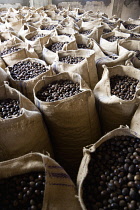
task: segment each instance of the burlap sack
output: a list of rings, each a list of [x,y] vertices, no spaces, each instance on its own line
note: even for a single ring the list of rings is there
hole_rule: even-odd
[[[46,10],[52,11],[57,9],[57,6],[54,4],[47,4],[49,5],[44,6],[44,11],[48,11]]]
[[[13,15],[13,16],[17,14],[18,12],[19,11],[15,9],[17,8],[9,7],[7,11],[7,15]]]
[[[7,74],[8,72],[10,82],[12,87],[18,90],[28,98],[32,101],[34,100],[33,93],[33,89],[35,85],[37,82],[38,81],[43,77],[41,76],[52,76],[52,71],[49,65],[48,67],[45,62],[39,59],[33,58],[27,58],[23,60],[22,59],[22,63],[24,61],[28,61],[40,63],[46,67],[49,70],[31,79],[27,80],[14,80],[11,75],[10,72],[9,67],[11,67],[10,65],[6,70]]]
[[[132,32],[136,33],[140,33],[140,21],[139,20],[129,19],[128,21],[124,21],[124,22],[120,24],[120,30],[123,32],[128,33]],[[128,24],[132,24],[139,25],[134,28],[130,30],[126,29],[125,26],[126,25]]]
[[[103,25],[103,34],[106,34],[105,30],[108,30],[107,33],[112,32],[112,28],[107,24],[103,22],[100,24]]]
[[[58,27],[59,21],[55,20],[57,21],[49,20],[48,19],[47,23],[45,18],[42,22],[42,23],[38,29],[39,30],[43,31],[47,34],[49,34],[53,31]],[[48,30],[44,28],[49,26],[53,26],[53,29],[52,30]]]
[[[9,9],[5,7],[1,7],[0,10],[0,15],[1,17],[6,15],[8,10]]]
[[[133,33],[133,32],[130,34],[131,40],[139,40],[140,42],[140,34],[138,33]]]
[[[81,34],[77,33],[76,32],[73,36],[75,37],[76,44],[83,44],[87,46],[87,49],[93,49],[94,45],[94,40],[90,38],[88,38],[85,36]],[[78,46],[76,46],[76,49],[78,49]]]
[[[0,51],[3,52],[3,51],[8,49],[12,47],[20,48],[19,49],[19,50],[15,52],[12,52],[12,53],[1,56],[4,61],[5,62],[7,66],[13,65],[18,62],[24,59],[29,57],[32,58],[38,58],[38,56],[35,52],[33,48],[29,47],[31,46],[23,42],[20,43],[12,45],[13,43],[10,45],[1,45],[0,47]]]
[[[32,22],[37,22],[42,19],[42,17],[39,13],[35,12],[31,14],[30,12],[30,17],[27,18],[26,16],[26,21],[29,22],[29,21]]]
[[[6,65],[1,57],[0,58],[0,67],[4,69],[6,68]]]
[[[41,32],[35,31],[30,33],[25,36],[25,43],[30,44],[34,49],[37,54],[38,54],[39,58],[43,57],[42,56],[43,45],[46,43],[47,43],[47,42],[50,37],[50,33],[49,35],[47,34],[43,31],[42,30],[41,35],[42,33],[46,35],[43,37],[39,37],[37,38],[33,41],[30,40],[32,37],[40,33]]]
[[[34,88],[34,101],[36,105],[40,110],[43,114],[48,127],[53,145],[54,153],[56,159],[64,168],[71,176],[73,178],[75,178],[79,165],[82,155],[82,147],[89,143],[96,142],[100,135],[100,128],[97,113],[95,107],[94,97],[91,91],[87,85],[78,74],[73,74],[67,72],[51,77],[45,77],[36,84]],[[80,88],[83,92],[74,96],[65,99],[52,102],[44,102],[39,100],[36,96],[36,94],[41,88],[50,83],[57,80],[61,80],[62,79],[69,79],[75,82],[80,83]]]
[[[76,45],[79,44],[85,44],[87,47],[87,49],[92,50],[94,50],[95,54],[95,61],[100,58],[104,56],[104,54],[101,49],[97,42],[93,39],[89,38],[88,38],[85,36],[78,33],[76,33],[72,36],[74,36],[76,44],[75,44],[75,46],[73,44],[73,48],[74,47],[76,46],[76,51],[77,49],[78,51],[78,45],[77,47]],[[74,50],[75,50],[75,48],[71,49]]]
[[[60,36],[58,35],[66,35],[66,34],[70,36],[76,33],[78,31],[73,29],[74,28],[64,27],[59,27],[59,26],[55,29],[54,34],[54,35],[58,36],[56,35]]]
[[[121,43],[123,39],[119,39],[113,42],[111,42],[105,39],[112,36],[119,36],[124,37],[124,40],[127,40],[130,36],[130,34],[120,32],[116,30],[114,32],[106,33],[108,34],[103,34],[100,39],[100,45],[102,49],[106,51],[110,51],[117,54],[117,49],[118,43]]]
[[[26,22],[26,21],[22,19],[18,20],[15,19],[14,21],[10,21],[8,18],[5,23],[8,29],[14,29],[12,30],[18,33],[21,28]]]
[[[84,34],[86,37],[94,39],[95,41],[99,43],[101,35],[103,34],[103,25],[94,26],[94,24],[92,27],[92,23],[91,25],[92,21],[91,23],[85,22],[86,26],[80,28],[79,33],[83,33],[82,32],[87,30],[91,30],[93,31],[89,34],[88,35]]]
[[[25,40],[25,36],[28,34],[37,30],[35,27],[25,24],[21,27],[21,28],[18,33],[18,36],[23,40]]]
[[[79,22],[78,23],[76,22],[75,21],[72,17],[69,16],[65,18],[59,23],[64,27],[74,28],[72,29],[76,30],[79,30],[81,26],[82,22],[82,20]]]
[[[78,8],[74,8],[75,14],[77,17],[82,17],[84,15],[85,11],[84,9]]]
[[[64,18],[64,16],[60,14],[55,13],[55,16],[51,18],[54,22],[55,21],[61,22]]]
[[[82,21],[83,21],[82,24],[85,24],[83,22],[89,22],[97,20],[96,19],[96,18],[88,16],[89,15],[85,15],[82,17]]]
[[[57,60],[53,62],[52,66],[53,70],[55,73],[68,72],[76,73],[80,74],[83,79],[88,85],[91,89],[95,89],[94,88],[98,81],[97,71],[95,63],[95,54],[93,50],[89,50],[81,49],[80,50],[76,50],[62,51],[57,52],[58,54],[58,58]],[[60,57],[65,57],[67,56],[82,57],[86,58],[80,62],[76,64],[69,64],[61,62],[59,60]]]
[[[11,32],[0,32],[0,44],[4,44],[2,43],[11,39],[15,36],[15,33]]]
[[[83,198],[83,182],[84,182],[86,177],[88,173],[88,166],[91,159],[91,153],[94,153],[99,146],[104,142],[116,136],[129,136],[136,137],[140,138],[137,134],[128,128],[126,127],[122,127],[121,125],[121,127],[114,130],[108,133],[102,137],[99,141],[94,144],[88,146],[83,149],[83,159],[82,159],[78,174],[77,180],[78,190],[78,198],[80,202],[81,206],[83,210],[87,210],[87,209],[84,203]]]
[[[128,50],[134,51],[139,50],[140,52],[140,42],[137,40],[127,40],[122,42],[119,44]],[[131,60],[135,68],[140,68],[140,60],[135,56],[133,56],[132,60]]]
[[[92,21],[84,22],[83,20],[82,23],[81,27],[86,27],[90,29],[94,28],[93,27],[101,25],[102,21],[102,19],[100,18],[96,18],[98,19],[92,19]]]
[[[111,95],[110,84],[110,77],[114,75],[119,75],[123,76],[127,75],[127,76],[135,78],[139,80],[140,76],[140,71],[132,66],[127,66],[119,65],[121,66],[116,66],[108,68],[104,65],[104,71],[102,77],[102,78],[97,84],[95,87],[94,92],[98,111],[102,129],[103,134],[104,133],[110,131],[120,126],[121,125],[128,125],[129,127],[132,118],[137,108],[139,101],[138,103],[138,99],[137,92],[139,91],[140,87],[140,81],[138,84],[136,88],[136,93],[133,99],[131,100],[123,100],[114,95]]]
[[[100,18],[104,17],[108,18],[108,15],[105,13],[100,11],[94,12],[92,10],[88,10],[90,11],[85,12],[85,15],[95,18]]]
[[[61,49],[65,51],[70,50],[76,49],[76,44],[74,40],[74,37],[73,39],[68,37],[64,35],[65,36],[54,36],[50,37],[50,38],[46,44],[44,45],[43,50],[43,60],[45,60],[47,64],[51,65],[54,61],[54,60],[58,59],[58,54],[48,49],[53,43],[60,42],[69,42],[65,44],[64,44],[63,48]]]
[[[134,53],[135,52],[129,51],[121,46],[118,45],[116,50],[117,52],[117,54],[112,54],[114,53],[106,51],[104,52],[108,54],[109,55],[114,56],[117,58],[113,60],[113,59],[105,55],[105,54],[101,57],[96,60],[96,64],[98,76],[99,81],[101,79],[102,75],[104,69],[102,65],[104,64],[105,65],[108,67],[112,67],[118,65],[125,65],[125,62],[129,59],[133,57]]]
[[[8,81],[9,77],[7,73],[0,67],[0,86],[4,84],[4,81]]]
[[[28,21],[27,24],[38,29],[39,29],[42,24],[42,18],[41,20],[33,22],[32,20]]]
[[[102,22],[104,26],[108,27],[106,26],[108,26],[113,30],[115,28],[120,26],[120,19],[117,19],[117,20],[114,18],[110,18],[102,17],[103,22]]]
[[[62,210],[66,209],[69,210],[81,210],[81,208],[78,200],[76,197],[77,191],[76,193],[76,188],[74,184],[71,180],[69,176],[59,164],[54,160],[47,155],[45,155],[38,153],[29,153],[29,154],[22,156],[21,157],[0,163],[0,179],[7,178],[18,175],[33,172],[41,171],[45,171],[45,187],[43,201],[43,205],[42,210],[54,210],[52,209],[58,210]]]
[[[5,85],[0,86],[0,100],[8,98],[17,99],[21,102],[20,103],[21,115],[17,117],[6,119],[0,118],[0,161],[2,161],[17,157],[33,151],[36,152],[41,152],[46,151],[52,154],[52,151],[47,129],[44,124],[43,119],[41,114],[34,104],[20,93],[20,92],[12,88],[7,84],[3,84]]]
[[[2,32],[9,31],[6,26],[4,22],[0,22],[0,32]]]
[[[18,38],[14,32],[6,31],[4,32],[0,32],[0,46],[2,50],[3,47],[2,46],[9,45],[13,45],[24,42],[19,38]]]
[[[140,106],[139,104],[138,108],[133,116],[132,120],[131,121],[130,128],[134,131],[140,135]]]
[[[46,15],[52,19],[56,16],[56,14],[54,10],[46,10],[45,13],[48,14]]]

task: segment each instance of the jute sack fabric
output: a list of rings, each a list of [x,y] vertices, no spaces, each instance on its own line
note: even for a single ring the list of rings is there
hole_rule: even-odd
[[[140,52],[140,42],[137,40],[126,40],[128,41],[124,41],[119,44],[128,50],[135,51],[139,50]],[[133,58],[131,60],[135,68],[140,68],[140,60],[135,56],[133,56]]]
[[[73,33],[74,35],[77,31],[72,28],[66,27],[59,27],[59,26],[55,29],[54,34],[54,35],[58,36],[59,35],[64,35],[68,34],[70,37]]]
[[[55,20],[48,19],[46,22],[46,19],[43,19],[42,23],[38,29],[39,30],[43,31],[47,34],[50,34],[53,30],[54,32],[54,28],[55,30],[58,26],[59,22],[58,20],[53,21]],[[45,27],[50,27],[48,26],[53,26],[51,30],[45,29]]]
[[[81,17],[85,14],[85,10],[80,8],[74,8],[73,12],[74,10],[75,12],[75,16],[77,17]]]
[[[131,121],[130,128],[134,131],[140,135],[140,106],[139,104],[138,108],[134,114],[132,120]]]
[[[4,69],[6,68],[6,65],[2,58],[0,56],[0,67]]]
[[[110,30],[111,31],[112,31],[112,27],[107,24],[108,23],[102,22],[101,25],[103,25],[103,30],[106,29]],[[104,30],[103,33],[104,35]]]
[[[128,33],[132,33],[132,32],[136,33],[140,33],[140,20],[128,19],[130,20],[124,21],[124,22],[120,24],[120,30],[123,32]],[[130,30],[126,29],[125,26],[125,25],[129,25],[127,24],[132,24],[139,25],[134,28]]]
[[[140,41],[140,33],[134,33],[130,34],[131,36],[131,40],[136,40]]]
[[[59,23],[64,27],[74,28],[73,29],[75,30],[79,30],[81,26],[82,22],[82,20],[77,22],[71,17],[69,16],[65,18]]]
[[[81,208],[78,200],[76,197],[76,188],[74,184],[71,180],[69,176],[59,164],[54,160],[47,155],[44,155],[40,153],[30,153],[28,154],[11,160],[5,161],[0,163],[0,179],[7,178],[14,176],[32,172],[43,171],[45,171],[45,187],[43,199],[43,203],[42,210],[65,210],[63,209],[72,210],[81,210]]]
[[[3,59],[7,66],[13,65],[18,62],[24,59],[29,57],[30,58],[38,58],[38,56],[34,50],[31,46],[23,42],[19,43],[13,45],[13,43],[8,45],[7,46],[5,42],[5,45],[1,45],[0,47],[0,51],[3,52],[5,50],[7,50],[13,47],[17,48],[18,49],[20,50],[4,55],[2,55],[1,58]]]
[[[108,18],[108,15],[107,14],[100,11],[94,12],[92,10],[88,10],[90,11],[85,12],[86,15],[94,18],[100,18],[104,17]]]
[[[97,71],[95,63],[95,54],[93,50],[89,50],[81,49],[79,50],[75,50],[61,51],[57,52],[58,54],[58,58],[52,65],[53,71],[57,72],[55,73],[68,72],[77,73],[81,75],[81,76],[91,89],[95,89],[94,88],[98,81]],[[81,57],[86,58],[80,62],[76,64],[70,64],[64,63],[59,61],[59,58],[63,57],[67,57],[65,56]]]
[[[77,178],[78,194],[78,198],[80,202],[82,209],[83,210],[87,210],[87,209],[84,203],[83,196],[83,184],[88,173],[88,166],[90,162],[91,158],[91,153],[97,152],[96,151],[96,149],[103,143],[112,138],[118,136],[129,136],[136,137],[140,138],[140,136],[128,128],[126,127],[122,127],[121,125],[121,127],[114,130],[108,133],[101,138],[94,144],[88,146],[83,149],[83,159],[82,159],[78,174]]]
[[[18,99],[20,102],[21,115],[17,117],[9,118],[6,119],[0,118],[0,161],[2,161],[17,157],[25,154],[29,152],[43,152],[47,151],[48,152],[52,155],[52,150],[48,134],[47,129],[44,124],[43,119],[41,114],[34,104],[20,93],[20,92],[12,88],[7,84],[3,84],[5,85],[0,86],[0,100],[2,100],[7,98]]]
[[[6,70],[7,74],[8,73],[11,86],[16,89],[18,90],[28,98],[32,101],[34,100],[33,93],[33,89],[35,85],[37,82],[38,81],[43,77],[41,76],[52,76],[52,74],[53,74],[51,69],[50,66],[49,66],[43,61],[39,59],[33,58],[27,58],[23,60],[20,62],[29,61],[39,63],[46,66],[45,67],[49,70],[31,79],[27,80],[14,80],[11,75],[10,72],[9,67],[11,67],[10,65]]]
[[[0,13],[1,17],[6,15],[8,11],[8,8],[4,7],[1,7],[0,9]]]
[[[19,38],[18,38],[14,32],[11,32],[7,31],[5,32],[0,32],[0,46],[2,50],[3,47],[1,46],[10,45],[14,45],[19,43],[23,43],[23,41]]]
[[[57,15],[55,12],[55,16],[51,18],[54,22],[55,21],[61,22],[64,18],[64,16],[58,13]]]
[[[37,30],[36,28],[27,24],[24,24],[21,28],[18,33],[18,36],[24,41],[25,40],[25,36],[28,34]]]
[[[91,38],[89,38],[81,34],[77,33],[76,32],[73,36],[75,37],[76,44],[85,44],[88,48],[90,50],[94,50],[95,54],[95,61],[100,58],[105,56],[104,55],[104,54],[98,43],[93,39]],[[78,47],[75,49],[78,50]]]
[[[45,6],[44,5],[44,10],[47,11],[48,10],[52,11],[57,9],[57,6],[53,4],[49,4]]]
[[[9,29],[13,29],[13,31],[17,32],[18,34],[18,32],[21,28],[23,25],[24,23],[25,25],[26,21],[22,19],[18,20],[14,19],[16,20],[14,21],[15,20],[11,21],[7,19],[5,23],[7,28]]]
[[[65,43],[63,47],[62,46],[62,51],[64,51],[76,49],[76,44],[74,40],[74,38],[63,35],[64,36],[60,35],[62,36],[54,36],[50,37],[50,38],[46,44],[44,45],[43,50],[43,60],[45,60],[47,64],[51,65],[54,61],[55,60],[58,58],[58,54],[50,50],[49,49],[50,46],[55,43],[58,42],[67,42],[69,43]]]
[[[100,136],[100,127],[95,105],[94,97],[92,92],[87,85],[78,74],[73,74],[66,72],[50,77],[45,77],[36,84],[34,88],[34,101],[36,105],[44,115],[44,118],[49,129],[49,132],[53,146],[54,154],[57,160],[71,176],[72,178],[76,177],[77,172],[82,155],[82,148],[86,145],[97,141]],[[71,97],[65,98],[65,99],[52,102],[45,102],[41,101],[36,97],[36,93],[43,87],[53,82],[61,79],[66,80],[71,80],[80,84],[80,88],[83,92]]]
[[[14,37],[15,37],[16,34],[14,32],[10,32],[6,31],[8,32],[0,32],[0,44],[4,44],[3,43],[8,41]]]
[[[128,76],[140,80],[140,71],[132,66],[127,66],[119,65],[113,67],[107,68],[109,67],[104,66],[104,71],[102,77],[102,78],[97,84],[95,87],[94,92],[97,105],[102,131],[104,133],[114,129],[120,126],[121,125],[128,125],[129,127],[132,118],[138,106],[139,101],[138,99],[137,92],[139,91],[140,87],[140,81],[138,84],[136,88],[136,92],[134,98],[131,100],[123,100],[114,95],[111,95],[110,82],[110,77],[114,75],[118,75],[123,76],[127,75]]]
[[[0,86],[4,84],[4,81],[8,81],[9,77],[7,73],[0,67]]]
[[[30,12],[30,17],[28,19],[26,16],[26,21],[29,22],[27,21],[32,22],[38,22],[39,21],[44,17],[40,16],[42,15],[36,12],[35,12],[31,14]]]
[[[76,49],[78,49],[77,43],[78,44],[83,44],[87,46],[87,49],[93,49],[94,45],[94,40],[83,35],[78,33],[75,33],[73,36],[75,37],[76,45]]]
[[[117,49],[118,43],[122,42],[122,39],[119,40],[119,39],[113,42],[111,42],[105,39],[112,36],[119,36],[124,37],[125,40],[129,38],[130,36],[130,34],[125,33],[117,31],[116,29],[115,31],[105,34],[102,35],[100,39],[100,45],[102,49],[106,51],[110,51],[117,54]]]
[[[103,19],[102,23],[105,27],[109,26],[112,30],[115,29],[115,28],[120,26],[120,19],[117,19],[117,20],[113,18],[110,18],[102,17],[102,21]]]
[[[91,30],[91,33],[87,35],[85,34],[84,34],[86,37],[94,39],[97,43],[99,43],[101,35],[103,34],[103,25],[99,24],[101,25],[97,25],[91,22],[95,22],[93,21],[89,22],[90,23],[86,22],[85,22],[84,26],[80,28],[79,33],[80,33],[87,30]]]
[[[97,26],[101,25],[102,19],[100,18],[96,18],[98,19],[92,19],[92,20],[87,22],[83,21],[82,20],[82,24],[81,27],[85,27],[92,28],[95,26]]]
[[[47,43],[47,42],[50,37],[50,33],[49,35],[44,32],[45,31],[41,32],[42,33],[46,35],[43,37],[39,37],[37,38],[33,41],[30,40],[32,37],[38,34],[39,34],[41,33],[37,31],[35,31],[30,33],[25,36],[25,43],[26,43],[32,46],[37,54],[38,54],[39,58],[43,57],[42,56],[43,45],[46,43]]]
[[[118,65],[125,65],[125,63],[127,60],[132,58],[134,54],[135,53],[124,48],[118,44],[117,48],[116,51],[117,49],[117,54],[113,54],[112,52],[105,51],[105,53],[107,53],[109,55],[116,57],[116,59],[110,58],[104,54],[105,55],[101,57],[96,60],[96,64],[98,76],[99,81],[101,79],[102,75],[104,69],[102,65],[104,64],[105,65],[108,67],[112,67]]]

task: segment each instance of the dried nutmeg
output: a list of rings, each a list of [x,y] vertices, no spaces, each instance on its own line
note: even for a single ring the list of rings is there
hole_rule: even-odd
[[[119,56],[118,55],[114,53],[110,54],[108,54],[104,52],[105,55],[110,58],[114,60],[118,58]]]
[[[54,30],[52,29],[56,28],[57,25],[50,25],[46,26],[44,26],[43,25],[42,30]]]
[[[111,31],[110,29],[105,29],[104,27],[103,32],[103,34],[108,33],[112,32]]]
[[[42,64],[37,62],[27,61],[22,61],[15,64],[11,67],[9,67],[9,69],[11,76],[14,80],[28,80],[33,78],[47,71],[48,71],[48,70],[45,65]]]
[[[85,31],[81,31],[80,34],[88,35],[93,31],[91,30],[83,30]]]
[[[133,24],[124,24],[124,27],[129,30],[131,30],[137,27],[139,25]]]
[[[89,49],[89,47],[85,44],[77,44],[77,47],[80,49]]]
[[[119,39],[124,39],[126,37],[116,36],[109,36],[111,37],[107,37],[106,40],[110,42],[113,42]]]
[[[51,102],[64,99],[65,98],[70,97],[77,94],[83,92],[80,90],[80,86],[79,83],[74,83],[73,81],[69,80],[58,80],[60,81],[55,81],[50,84],[49,84],[45,87],[44,87],[39,91],[37,93],[37,98],[41,100],[42,101]]]
[[[0,56],[4,56],[4,55],[12,53],[20,50],[22,48],[12,47],[8,49],[1,52],[0,55]]]
[[[126,76],[115,75],[110,78],[111,95],[115,95],[123,100],[132,100],[134,97],[136,91],[136,87],[139,81],[138,79],[137,81],[137,79]]]
[[[131,33],[130,36],[131,38],[140,39],[140,35]]]
[[[140,168],[139,161],[137,161],[140,156],[139,150],[140,148],[140,139],[130,136],[116,136],[101,144],[96,150],[96,151],[90,154],[91,158],[88,167],[88,173],[83,182],[82,186],[83,192],[82,197],[87,210],[101,209],[106,210],[116,209],[125,210],[123,209],[129,210],[133,210],[140,209]],[[134,155],[134,153],[138,153]]]
[[[136,56],[140,61],[140,50],[136,50],[135,53],[136,51]]]
[[[9,209],[14,210],[20,210],[18,209],[25,210],[40,210],[42,209],[44,192],[45,184],[45,172],[30,172],[32,173],[28,173],[11,177],[9,178],[1,179],[0,182],[0,204],[1,210]]]
[[[59,61],[69,64],[76,64],[80,62],[86,58],[80,57],[66,56],[67,57],[63,57],[59,58]]]
[[[68,42],[55,42],[57,43],[53,43],[50,47],[49,45],[48,49],[54,52],[62,50],[62,49],[64,45],[64,44],[68,44]]]
[[[63,33],[62,34],[58,33],[58,35],[64,35],[70,37],[71,37],[71,34]]]
[[[32,41],[33,41],[37,39],[38,38],[40,38],[46,36],[45,34],[37,34],[29,39]]]
[[[0,100],[0,118],[6,119],[9,118],[17,117],[21,114],[20,111],[19,102],[20,104],[19,100],[15,99],[8,98],[6,99]]]

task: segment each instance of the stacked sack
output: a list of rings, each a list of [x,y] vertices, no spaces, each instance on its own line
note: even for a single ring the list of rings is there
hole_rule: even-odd
[[[22,186],[18,186],[18,198],[14,198],[14,190],[10,190],[7,195],[11,194],[10,201],[3,198],[1,191],[0,196],[3,203],[0,202],[0,207],[19,208],[24,204],[25,209],[80,209],[76,196],[74,185],[68,175],[75,181],[81,161],[82,163],[78,174],[79,197],[82,209],[140,209],[139,196],[139,136],[128,129],[117,128],[121,125],[129,125],[134,132],[139,132],[139,107],[140,77],[140,20],[129,19],[124,21],[114,16],[110,19],[105,13],[99,12],[86,11],[78,8],[72,9],[48,5],[40,8],[28,7],[22,7],[18,9],[0,8],[0,15],[0,126],[0,157],[1,165],[0,185],[5,192],[4,186],[19,183],[23,178],[23,195],[20,190]],[[92,158],[88,156],[99,147],[99,153]],[[48,152],[58,163],[49,157],[42,154]],[[107,143],[100,148],[101,144],[111,138],[112,142]],[[123,153],[131,154],[132,158],[128,157],[123,158]],[[97,142],[100,136],[110,131],[112,132],[103,137]],[[108,161],[112,171],[110,173],[107,163]],[[105,178],[108,182],[106,188],[104,184]],[[84,146],[84,157],[82,161],[82,152]],[[35,189],[35,196],[30,188]],[[31,152],[39,152],[40,153],[27,154]],[[91,173],[95,171],[94,178]],[[117,175],[113,170],[118,170]],[[116,164],[114,159],[119,160]],[[106,170],[104,175],[102,169]],[[126,187],[126,182],[130,186]],[[129,159],[127,163],[123,162]],[[42,187],[45,187],[44,193]]]

